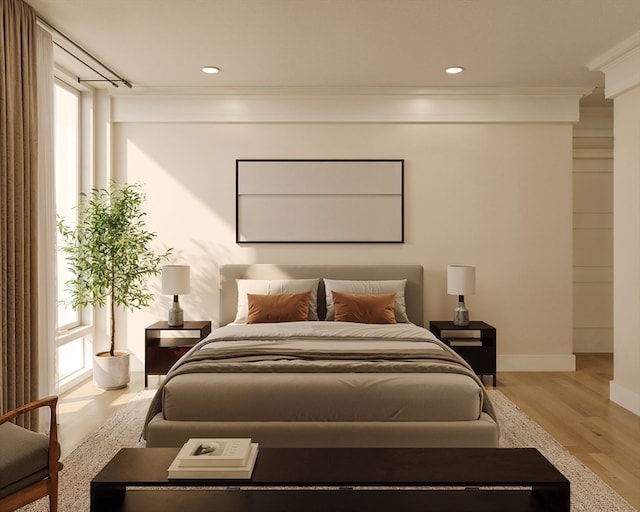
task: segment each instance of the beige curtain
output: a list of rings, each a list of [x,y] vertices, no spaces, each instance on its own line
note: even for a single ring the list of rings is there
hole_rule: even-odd
[[[38,76],[38,176],[37,180],[38,224],[38,316],[39,390],[40,396],[48,396],[57,393],[56,378],[57,313],[56,234],[56,220],[54,160],[53,139],[53,102],[54,80],[53,49],[52,34],[38,25],[36,34],[38,50],[37,72]],[[49,414],[41,414],[41,422],[40,431],[44,432],[48,431],[48,424],[43,422]]]
[[[6,411],[38,397],[37,268],[37,206],[36,195],[37,157],[37,128],[36,15],[32,8],[21,0],[2,0],[0,15],[1,36],[0,41],[0,292],[0,319],[2,362],[0,368],[1,410]],[[35,417],[25,419],[23,424],[31,429],[37,426]]]

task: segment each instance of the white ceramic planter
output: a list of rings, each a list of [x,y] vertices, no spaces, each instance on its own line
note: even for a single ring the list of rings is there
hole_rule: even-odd
[[[108,352],[102,352],[94,355],[93,374],[93,379],[96,386],[103,389],[110,390],[123,388],[127,386],[130,380],[129,364],[130,360],[130,353],[117,350],[114,357],[110,356]]]

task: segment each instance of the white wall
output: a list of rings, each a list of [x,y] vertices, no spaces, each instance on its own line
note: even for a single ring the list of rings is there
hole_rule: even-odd
[[[640,111],[640,31],[588,64],[591,70],[602,70],[605,74],[605,96],[613,99],[614,107],[614,269],[614,312],[613,316],[614,334],[614,379],[610,383],[610,396],[611,400],[640,416]]]
[[[446,265],[453,262],[478,265],[477,294],[465,298],[473,319],[483,319],[498,328],[498,370],[574,370],[572,351],[572,123],[577,115],[577,95],[569,100],[551,94],[547,102],[542,98],[422,98],[398,99],[406,109],[389,109],[389,98],[364,97],[365,104],[345,114],[345,98],[325,98],[320,109],[316,98],[267,98],[252,102],[236,96],[208,98],[115,98],[113,141],[114,169],[117,178],[145,183],[149,226],[158,233],[158,247],[174,247],[174,261],[192,265],[192,293],[181,298],[186,319],[218,319],[217,266],[234,262],[311,263],[419,263],[425,266],[425,320],[451,318],[456,298],[446,294]],[[401,158],[405,160],[405,243],[384,245],[330,244],[235,244],[235,160],[239,158],[369,158]],[[127,330],[121,334],[134,354],[134,368],[142,369],[144,326],[165,317],[171,298],[160,296],[150,310],[128,314]],[[410,106],[427,104],[431,106],[418,114]],[[150,284],[157,293],[160,285],[157,279]]]
[[[614,378],[610,386],[611,399],[640,416],[640,85],[614,98],[614,131],[616,143],[614,162],[614,195],[615,199],[614,222]]]

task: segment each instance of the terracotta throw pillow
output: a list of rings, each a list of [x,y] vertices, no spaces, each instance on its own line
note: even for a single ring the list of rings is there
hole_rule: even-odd
[[[395,294],[368,295],[360,294],[351,294],[332,291],[335,313],[334,321],[354,322],[372,324],[395,324],[394,303]]]
[[[311,296],[311,291],[300,293],[260,295],[262,294],[247,294],[248,304],[248,310],[247,323],[274,323],[283,322],[304,321],[308,320],[309,304]]]

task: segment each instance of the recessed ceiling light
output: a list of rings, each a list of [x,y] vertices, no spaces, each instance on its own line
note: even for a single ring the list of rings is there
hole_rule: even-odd
[[[450,66],[452,67],[448,67],[445,69],[446,73],[451,74],[456,74],[460,73],[464,71],[464,68],[460,66]]]
[[[219,68],[212,66],[204,66],[202,69],[203,72],[209,74],[215,74],[219,72],[220,70]]]

